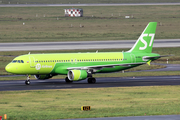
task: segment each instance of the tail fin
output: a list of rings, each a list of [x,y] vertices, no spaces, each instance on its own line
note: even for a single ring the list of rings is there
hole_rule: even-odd
[[[150,22],[146,27],[139,38],[138,39],[134,45],[128,52],[142,52],[151,53],[152,51],[153,44],[156,30],[157,22]]]

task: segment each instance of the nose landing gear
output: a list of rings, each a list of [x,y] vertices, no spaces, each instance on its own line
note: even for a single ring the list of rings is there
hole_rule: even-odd
[[[25,82],[26,85],[30,85],[30,79],[31,75],[27,75],[27,80]]]

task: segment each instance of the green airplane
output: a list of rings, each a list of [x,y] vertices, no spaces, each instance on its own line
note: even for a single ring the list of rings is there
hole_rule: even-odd
[[[157,23],[158,22],[150,22],[146,27],[134,45],[129,51],[125,52],[105,52],[83,53],[62,53],[56,54],[58,53],[46,54],[28,54],[19,56],[12,60],[12,62],[8,64],[5,68],[6,71],[10,73],[16,74],[27,75],[27,79],[25,82],[26,86],[30,84],[30,75],[34,75],[36,79],[38,79],[42,80],[52,78],[53,76],[60,75],[68,75],[65,79],[66,82],[69,82],[83,80],[87,78],[88,78],[88,83],[94,83],[97,81],[96,80],[92,75],[96,73],[102,73],[115,72],[120,71],[138,66],[146,63],[150,64],[150,62],[155,60],[161,57],[163,57],[158,54],[152,53],[153,42],[154,40]]]

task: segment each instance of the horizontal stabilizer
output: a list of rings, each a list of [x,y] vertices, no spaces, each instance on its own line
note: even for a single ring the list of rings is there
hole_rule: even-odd
[[[151,59],[164,57],[174,56],[172,55],[161,55],[163,56],[158,56],[148,57],[144,57],[144,59]]]

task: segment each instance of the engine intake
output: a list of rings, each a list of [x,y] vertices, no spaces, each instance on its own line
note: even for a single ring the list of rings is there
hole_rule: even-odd
[[[75,81],[82,80],[86,79],[88,75],[86,70],[71,70],[67,73],[69,74],[67,75],[69,80],[71,81]]]

